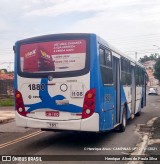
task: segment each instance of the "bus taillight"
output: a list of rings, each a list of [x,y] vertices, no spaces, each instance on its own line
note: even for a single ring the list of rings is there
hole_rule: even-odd
[[[15,104],[17,112],[21,115],[24,116],[26,116],[27,112],[25,110],[24,104],[23,100],[22,95],[19,91],[16,91],[15,95],[16,105]]]
[[[96,89],[92,89],[88,91],[87,91],[84,98],[83,109],[82,115],[82,119],[88,118],[89,117],[94,113],[95,109],[95,102],[96,96],[95,95]]]

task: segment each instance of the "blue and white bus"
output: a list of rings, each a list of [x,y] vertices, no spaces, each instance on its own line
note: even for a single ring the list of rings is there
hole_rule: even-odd
[[[73,34],[57,34],[42,36],[21,40],[16,42],[14,47],[15,57],[15,100],[16,122],[16,126],[35,128],[39,128],[43,130],[51,130],[55,131],[64,130],[78,131],[101,132],[117,128],[121,131],[125,131],[127,120],[128,119],[140,114],[141,110],[146,104],[146,73],[144,67],[139,63],[126,56],[114,48],[107,42],[95,34],[90,34],[77,33]]]

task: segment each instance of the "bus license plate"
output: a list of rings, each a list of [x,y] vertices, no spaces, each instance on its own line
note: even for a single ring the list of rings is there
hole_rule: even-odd
[[[45,114],[46,117],[59,117],[59,111],[46,111]]]

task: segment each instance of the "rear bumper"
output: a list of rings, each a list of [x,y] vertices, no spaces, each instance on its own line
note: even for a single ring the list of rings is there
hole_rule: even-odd
[[[24,127],[35,128],[59,130],[68,130],[79,131],[83,131],[98,132],[99,130],[99,114],[97,113],[95,113],[90,117],[86,119],[74,120],[65,121],[61,121],[43,120],[30,118],[24,117],[20,115],[16,112],[16,125],[19,126]]]

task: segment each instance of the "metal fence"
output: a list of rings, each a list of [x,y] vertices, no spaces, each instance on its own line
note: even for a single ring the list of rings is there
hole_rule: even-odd
[[[14,94],[14,84],[13,80],[0,80],[0,97],[9,96],[13,96]]]

